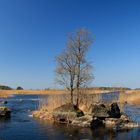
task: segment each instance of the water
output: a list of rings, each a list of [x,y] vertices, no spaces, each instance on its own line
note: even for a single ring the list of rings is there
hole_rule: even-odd
[[[11,107],[12,113],[11,119],[7,120],[0,120],[0,140],[52,140],[140,140],[140,128],[136,128],[132,130],[122,131],[115,131],[109,130],[102,128],[96,129],[93,130],[89,128],[82,128],[69,126],[62,124],[60,125],[49,122],[47,122],[36,120],[31,117],[31,112],[37,108],[40,96],[36,95],[16,95],[16,96],[8,98],[8,102],[7,106]],[[130,115],[132,118],[138,122],[140,122],[140,106],[129,105],[125,105],[124,109],[126,113]]]

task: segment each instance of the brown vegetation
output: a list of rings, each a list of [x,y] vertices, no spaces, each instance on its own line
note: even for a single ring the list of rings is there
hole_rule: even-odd
[[[11,90],[0,90],[0,98],[5,98],[11,95],[12,94]]]
[[[67,101],[66,96],[64,96],[64,95],[68,95],[66,90],[55,89],[51,89],[49,90],[0,90],[0,98],[5,97],[11,96],[13,94],[50,94],[54,96],[50,97],[50,102],[49,100],[50,104],[52,102],[54,98],[57,98],[58,101],[60,97],[57,97],[57,95],[63,94],[63,97],[63,98],[59,100],[63,100],[65,104]],[[125,92],[120,94],[119,101],[121,103],[126,103],[126,102],[130,104],[140,104],[140,90],[128,90]],[[84,109],[86,105],[89,101],[90,103],[91,97],[90,99],[89,94],[93,94],[108,93],[112,91],[110,90],[103,90],[97,89],[95,90],[91,88],[89,89],[84,90],[84,92],[88,95],[84,95],[80,98],[84,98],[87,100],[84,100],[84,106],[82,106],[82,108],[84,107]],[[92,98],[97,101],[99,101],[96,99],[98,98],[99,100],[99,95],[98,97],[96,98]],[[54,101],[55,103],[53,104],[58,104],[58,103]],[[69,96],[68,97],[69,99]]]
[[[8,96],[12,94],[67,94],[67,90],[59,89],[50,89],[48,90],[0,90],[0,97],[4,97]],[[110,90],[103,90],[97,89],[95,90],[91,88],[92,89],[88,89],[84,90],[87,94],[94,94],[107,93],[112,91]]]
[[[130,91],[126,91],[125,93],[120,94],[120,99],[119,97],[120,103],[126,103],[139,105],[140,103],[140,90],[128,90]]]

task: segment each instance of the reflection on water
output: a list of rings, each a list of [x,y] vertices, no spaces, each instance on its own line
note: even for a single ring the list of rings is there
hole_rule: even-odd
[[[32,139],[39,140],[56,140],[60,139],[65,140],[140,140],[140,129],[138,128],[132,130],[120,131],[111,130],[103,128],[94,129],[74,127],[61,124],[54,124],[54,123],[35,120],[31,117],[30,118],[31,112],[31,111],[35,110],[38,106],[39,98],[41,98],[37,95],[18,95],[8,99],[8,104],[6,105],[10,107],[12,111],[12,115],[11,119],[7,120],[0,120],[0,140],[34,140]],[[128,114],[135,120],[140,123],[140,106],[137,106],[125,104],[124,107],[124,111]],[[105,102],[109,100],[109,97],[112,101],[117,99],[119,94],[111,95],[105,94],[99,97]]]
[[[119,92],[111,92],[113,93],[109,93],[99,94],[101,95],[97,94],[100,96],[101,96],[101,101],[104,102],[111,102],[109,101],[114,102],[115,102],[119,100]]]

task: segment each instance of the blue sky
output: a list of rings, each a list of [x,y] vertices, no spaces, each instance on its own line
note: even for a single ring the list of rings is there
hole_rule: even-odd
[[[36,89],[41,88],[54,88],[58,85],[54,82],[55,76],[54,72],[55,68],[55,56],[59,54],[66,45],[67,34],[74,31],[78,28],[85,27],[93,33],[95,40],[88,54],[89,59],[93,62],[95,79],[92,84],[92,86],[124,86],[133,88],[140,87],[140,54],[140,4],[139,0],[0,0],[0,84],[8,85],[14,88],[20,85],[28,89],[32,88]]]

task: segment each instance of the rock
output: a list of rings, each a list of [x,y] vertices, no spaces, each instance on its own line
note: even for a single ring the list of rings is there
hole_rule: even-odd
[[[3,101],[3,104],[7,104],[9,102],[7,101]]]
[[[93,117],[90,115],[84,115],[86,116],[79,117],[74,119],[71,124],[74,125],[84,127],[90,127],[91,125],[91,121],[92,123]]]
[[[112,128],[119,124],[120,121],[116,118],[106,118],[104,122],[105,126],[108,128]]]
[[[117,130],[124,130],[131,129],[137,127],[139,127],[139,125],[131,120],[125,113],[121,114],[120,111],[119,107],[117,103],[113,103],[110,105],[106,104],[96,104],[92,105],[92,109],[91,113],[87,114],[84,115],[84,114],[78,107],[74,105],[69,103],[70,104],[65,104],[55,109],[51,112],[50,113],[47,109],[47,107],[44,107],[38,111],[34,111],[33,113],[33,117],[38,118],[44,120],[50,120],[61,123],[70,123],[77,126],[84,127],[96,128],[102,126],[106,126],[104,127],[109,128]]]
[[[1,101],[0,103],[3,104],[7,104],[9,102],[5,101]]]
[[[131,122],[124,124],[124,127],[127,128],[132,129],[130,128],[135,128],[139,127],[138,123],[132,122]]]
[[[84,127],[96,128],[102,126],[103,126],[103,121],[95,117],[94,119],[91,115],[86,115],[78,118],[76,118],[74,119],[71,124],[74,125]]]
[[[127,123],[130,122],[130,120],[128,116],[123,114],[123,116],[122,114],[120,118],[122,121],[123,122]]]
[[[90,126],[92,128],[96,128],[104,125],[102,120],[98,119],[99,118],[94,118],[91,123]]]
[[[117,103],[113,103],[109,106],[110,105],[100,104],[94,104],[92,107],[92,112],[93,116],[97,117],[104,120],[106,118],[120,118],[120,116],[121,116],[119,107]]]
[[[94,104],[92,107],[92,112],[90,113],[92,113],[94,117],[103,118],[104,119],[110,116],[109,113],[109,109],[103,104]]]
[[[131,128],[139,127],[139,125],[138,124],[134,122],[130,119],[129,118],[127,115],[121,115],[121,117],[119,118],[106,118],[104,122],[105,126],[108,128],[112,128],[118,130],[133,129]]]
[[[74,105],[69,103],[70,104],[65,104],[55,109],[54,109],[53,113],[53,117],[55,121],[64,122],[70,122],[71,123],[75,118],[79,117],[84,116],[84,113],[78,108],[76,108],[78,107]]]
[[[9,118],[11,114],[11,111],[6,107],[0,107],[0,119],[2,117]]]
[[[129,122],[127,123],[123,123],[119,125],[117,125],[113,128],[118,131],[131,129],[139,127],[139,125],[137,123],[133,122]]]
[[[120,118],[121,115],[119,107],[117,103],[112,103],[111,106],[111,110],[110,108],[109,114],[111,118]]]

